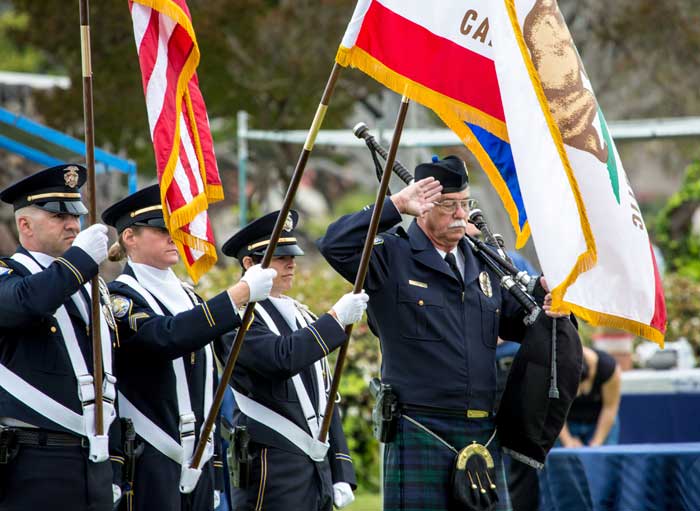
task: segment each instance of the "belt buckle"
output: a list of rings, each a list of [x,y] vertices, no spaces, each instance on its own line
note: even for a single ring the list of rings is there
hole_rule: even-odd
[[[179,430],[181,437],[191,436],[195,434],[195,429],[196,417],[194,413],[187,413],[180,416]]]
[[[90,445],[90,442],[88,437],[81,436],[80,439],[80,447],[83,448],[89,449]]]

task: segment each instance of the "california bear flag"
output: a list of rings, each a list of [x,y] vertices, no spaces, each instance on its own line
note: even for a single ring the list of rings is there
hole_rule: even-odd
[[[494,57],[509,139],[530,227],[540,261],[553,293],[553,308],[572,312],[592,323],[621,328],[663,344],[666,316],[662,287],[646,227],[608,128],[570,34],[555,0],[497,0],[491,3],[490,20]]]

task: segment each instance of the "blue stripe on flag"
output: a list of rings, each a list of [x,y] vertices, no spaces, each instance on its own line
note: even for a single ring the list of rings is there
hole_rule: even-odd
[[[515,165],[509,143],[499,138],[477,125],[468,123],[466,124],[472,131],[477,140],[489,157],[500,174],[507,187],[518,212],[518,225],[522,231],[527,221],[527,217],[519,186]]]

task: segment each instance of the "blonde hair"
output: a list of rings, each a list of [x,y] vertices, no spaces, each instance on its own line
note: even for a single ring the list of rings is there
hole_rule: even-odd
[[[126,247],[123,240],[123,235],[126,229],[121,233],[120,233],[117,240],[109,249],[108,254],[108,258],[110,261],[117,262],[122,260],[126,258],[128,254]],[[133,225],[127,228],[128,229],[132,229],[136,235],[140,231],[142,226],[137,225]]]

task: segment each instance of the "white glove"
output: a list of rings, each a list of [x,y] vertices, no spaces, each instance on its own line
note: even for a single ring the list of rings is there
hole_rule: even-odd
[[[357,294],[349,293],[342,296],[332,308],[335,313],[339,323],[343,326],[346,326],[354,323],[360,320],[364,311],[366,310],[369,297],[363,290],[362,292]]]
[[[220,491],[216,490],[214,490],[213,505],[214,509],[218,508],[220,506],[221,500]]]
[[[263,269],[260,264],[256,264],[247,270],[241,280],[241,282],[247,283],[249,287],[249,302],[256,302],[267,299],[272,288],[273,280],[277,275],[277,273],[274,269],[270,268]]]
[[[108,250],[108,246],[107,227],[102,224],[94,224],[79,233],[73,241],[72,246],[80,248],[88,254],[98,265],[107,258]]]
[[[333,498],[334,504],[338,509],[342,509],[354,501],[355,499],[353,492],[350,485],[345,482],[338,482],[333,485]]]
[[[122,491],[119,485],[112,484],[113,498],[113,503],[117,503],[120,499],[122,495]]]

